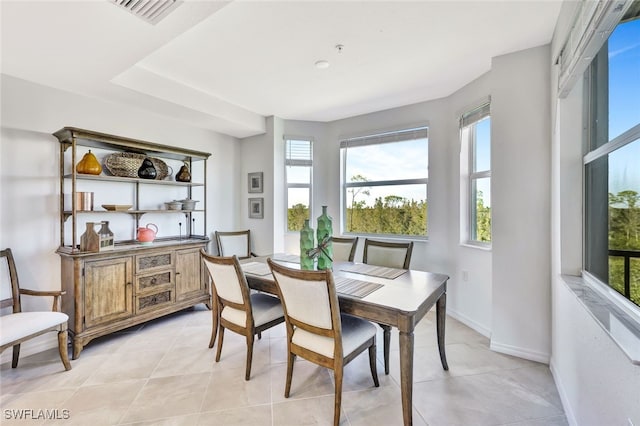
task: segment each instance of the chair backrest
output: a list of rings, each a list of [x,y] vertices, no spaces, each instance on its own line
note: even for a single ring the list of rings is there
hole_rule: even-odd
[[[283,307],[288,333],[298,332],[309,333],[332,339],[328,344],[327,352],[337,359],[342,357],[341,323],[337,296],[333,276],[330,270],[314,271],[292,269],[276,263],[268,258],[268,263],[273,273]],[[298,342],[302,345],[310,339],[301,338]]]
[[[13,313],[21,312],[21,308],[19,284],[17,272],[14,259],[10,248],[8,248],[0,251],[0,308],[13,307]]]
[[[412,254],[413,242],[399,243],[401,242],[388,242],[365,239],[363,255],[363,263],[380,266],[384,266],[401,269],[409,269]]]
[[[217,298],[222,302],[223,306],[242,311],[246,313],[251,313],[250,290],[244,274],[239,263],[237,256],[225,257],[209,255],[201,248],[201,257],[211,277],[214,302],[215,304]]]
[[[232,231],[226,232],[216,231],[215,233],[218,249],[219,256],[230,257],[234,255],[241,259],[249,258],[251,254],[250,245],[250,230],[246,230],[242,231]]]
[[[346,261],[353,262],[354,260],[356,250],[359,237],[350,238],[340,237],[332,237],[333,261],[334,262]]]

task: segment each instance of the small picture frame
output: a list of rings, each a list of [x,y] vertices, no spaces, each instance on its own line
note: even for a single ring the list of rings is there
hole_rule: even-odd
[[[249,198],[249,218],[260,219],[264,218],[263,206],[264,202],[264,198]]]
[[[248,193],[263,193],[263,172],[254,172],[248,174]]]

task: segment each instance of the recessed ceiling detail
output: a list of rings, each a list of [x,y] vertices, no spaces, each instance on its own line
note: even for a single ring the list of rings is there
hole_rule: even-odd
[[[174,0],[108,0],[112,3],[128,11],[134,15],[147,22],[154,25],[164,18],[173,10],[182,3],[182,1]]]

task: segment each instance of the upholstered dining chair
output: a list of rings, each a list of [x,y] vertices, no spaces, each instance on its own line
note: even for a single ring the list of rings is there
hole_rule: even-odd
[[[334,411],[334,426],[340,422],[343,373],[344,366],[368,348],[370,368],[375,387],[379,386],[376,363],[376,328],[372,323],[360,318],[340,313],[333,275],[330,270],[320,271],[312,271],[292,269],[276,263],[268,259],[284,309],[287,333],[287,372],[284,396],[288,398],[290,394],[295,357],[299,356],[313,363],[333,370],[335,382]]]
[[[212,332],[209,347],[213,348],[217,335],[219,335],[215,362],[220,361],[224,337],[224,330],[228,329],[246,337],[247,346],[245,380],[250,380],[253,350],[254,336],[274,326],[284,322],[283,310],[279,299],[263,293],[251,293],[237,256],[223,257],[210,255],[201,248],[201,257],[210,275],[212,282],[213,307],[212,312]]]
[[[413,245],[413,241],[405,242],[392,242],[380,241],[369,239],[365,239],[363,255],[363,263],[380,266],[402,269],[409,269],[412,253]]]
[[[16,266],[11,249],[8,248],[0,251],[0,270],[9,272],[0,277],[0,282],[4,287],[5,282],[11,286],[11,297],[0,301],[0,308],[12,307],[12,312],[5,315],[0,316],[0,353],[9,347],[13,347],[12,368],[16,368],[18,364],[21,343],[40,335],[52,331],[57,331],[59,354],[65,370],[71,370],[71,366],[68,358],[67,339],[68,316],[60,311],[59,301],[65,291],[39,291],[20,288]],[[30,312],[22,312],[21,295],[53,297],[52,311]]]
[[[353,262],[355,256],[357,245],[359,238],[357,237],[352,238],[342,237],[332,237],[333,261],[334,262],[346,261]]]
[[[390,242],[365,239],[363,255],[363,263],[400,269],[409,269],[412,254],[413,242]],[[383,330],[383,346],[385,370],[385,374],[389,374],[389,358],[391,331],[391,327],[387,325],[379,324]]]
[[[250,251],[250,230],[244,230],[242,231],[216,231],[215,235],[217,243],[219,257],[220,256],[230,257],[235,255],[240,259],[245,259],[256,255]]]

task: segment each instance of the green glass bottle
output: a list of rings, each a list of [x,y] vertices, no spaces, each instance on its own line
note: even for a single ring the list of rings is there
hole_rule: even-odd
[[[300,261],[301,269],[306,270],[314,270],[314,259],[308,255],[308,252],[314,248],[314,230],[310,227],[309,223],[309,219],[305,219],[303,227],[300,233]]]
[[[327,206],[322,206],[322,215],[317,218],[317,235],[318,245],[321,249],[318,258],[317,270],[332,269],[332,261],[333,255],[331,238],[333,234],[332,225],[332,218],[327,213]]]

